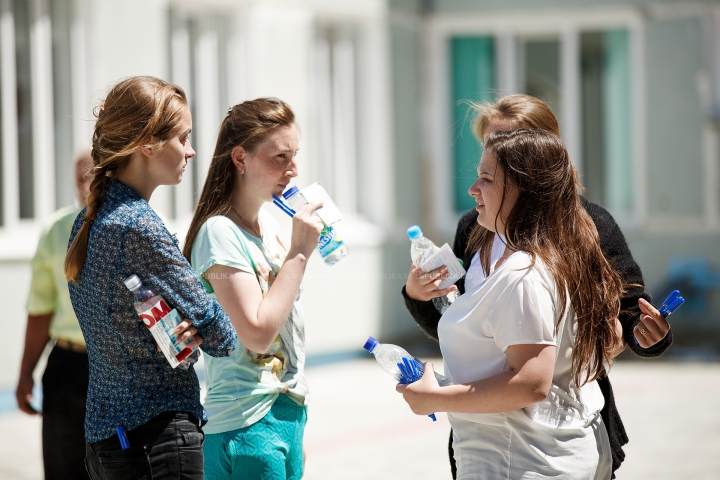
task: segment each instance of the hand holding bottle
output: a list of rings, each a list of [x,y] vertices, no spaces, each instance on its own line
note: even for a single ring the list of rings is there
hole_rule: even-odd
[[[322,206],[322,201],[315,202],[306,204],[298,208],[292,219],[292,230],[290,251],[288,257],[292,252],[301,254],[308,258],[317,247],[320,234],[324,225],[318,216],[314,214],[316,210]]]
[[[453,285],[445,289],[437,290],[438,286],[449,276],[448,268],[444,265],[436,269],[426,273],[420,267],[413,264],[410,271],[406,285],[406,293],[411,299],[421,301],[429,301],[435,298],[442,297],[452,292],[457,290],[457,286]]]
[[[437,411],[441,411],[436,401],[438,397],[442,392],[434,371],[433,363],[427,362],[424,365],[424,371],[420,379],[410,384],[396,384],[396,391],[402,394],[404,399],[408,404],[413,412],[418,415],[431,415]]]

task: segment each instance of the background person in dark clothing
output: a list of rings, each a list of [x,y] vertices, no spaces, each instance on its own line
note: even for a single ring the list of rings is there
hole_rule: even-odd
[[[18,405],[21,411],[30,414],[38,414],[31,404],[34,384],[33,373],[48,342],[52,340],[55,344],[48,358],[42,381],[43,390],[42,409],[43,418],[42,431],[44,473],[46,480],[86,477],[84,462],[85,453],[84,424],[89,372],[87,351],[81,330],[71,304],[63,267],[67,245],[74,220],[85,204],[90,182],[86,174],[92,166],[92,159],[87,151],[76,158],[75,175],[79,205],[63,208],[52,215],[41,235],[32,263],[32,274],[30,292],[26,307],[28,314],[24,348],[16,394]]]
[[[620,317],[623,339],[635,354],[644,357],[660,356],[673,343],[669,324],[649,302],[651,297],[643,289],[644,282],[640,268],[633,259],[621,230],[613,218],[605,209],[582,198],[583,206],[594,222],[600,238],[600,246],[602,251],[615,267],[626,287],[622,300]],[[417,267],[411,267],[409,279],[402,292],[408,309],[417,323],[431,338],[438,339],[437,326],[441,316],[430,300],[434,297],[445,295],[449,290],[457,288],[461,294],[465,292],[467,285],[477,285],[483,275],[477,252],[467,250],[469,233],[476,224],[478,212],[473,209],[465,214],[459,221],[453,245],[455,255],[462,259],[468,271],[468,275],[446,290],[434,290],[446,273],[445,266],[426,275]],[[559,125],[556,117],[545,103],[533,97],[525,95],[509,95],[490,105],[476,105],[479,114],[474,126],[475,134],[481,139],[494,131],[507,131],[522,128],[537,128],[559,135]],[[610,441],[613,459],[613,472],[618,469],[625,457],[622,447],[629,441],[615,403],[609,377],[605,375],[598,380],[605,399],[605,404],[601,413]],[[456,476],[451,434],[449,448],[452,473]]]

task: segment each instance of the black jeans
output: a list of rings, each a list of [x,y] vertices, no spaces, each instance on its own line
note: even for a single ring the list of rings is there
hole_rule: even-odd
[[[204,435],[196,418],[191,414],[184,412],[164,412],[140,426],[127,432],[130,448],[122,451],[117,435],[95,443],[86,443],[86,456],[85,460],[87,472],[93,480],[135,479],[139,480],[180,479],[203,479],[203,449]]]
[[[88,354],[75,352],[55,346],[49,355],[46,368],[42,379],[43,391],[42,414],[42,435],[44,470],[46,480],[60,480],[84,478],[86,475],[84,462],[85,454],[84,424],[88,383]]]

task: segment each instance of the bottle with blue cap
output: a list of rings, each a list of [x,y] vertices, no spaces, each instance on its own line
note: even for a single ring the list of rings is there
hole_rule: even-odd
[[[403,348],[392,344],[384,344],[379,342],[370,335],[363,348],[374,355],[378,363],[383,370],[394,378],[398,383],[409,384],[420,379],[424,372],[424,363],[411,355]],[[453,384],[451,380],[436,371],[435,376],[440,386],[447,386]],[[435,420],[434,413],[430,417]]]
[[[439,249],[431,240],[424,236],[422,231],[419,226],[415,225],[408,228],[407,233],[411,243],[411,258],[414,265],[419,267],[431,256],[436,253]],[[445,312],[458,296],[458,291],[456,290],[443,296],[433,298],[432,301],[436,309],[442,314]]]
[[[338,236],[337,230],[331,226],[325,225],[322,230],[318,242],[318,251],[322,259],[328,266],[332,266],[346,256],[350,252],[347,246]],[[282,194],[284,201],[293,209],[293,213],[308,202],[299,194],[299,190],[297,186],[292,186]]]

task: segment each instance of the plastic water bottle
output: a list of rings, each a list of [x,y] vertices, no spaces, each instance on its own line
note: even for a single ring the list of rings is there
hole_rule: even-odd
[[[431,240],[424,236],[419,226],[415,225],[408,228],[407,233],[411,243],[411,258],[414,265],[420,267],[425,261],[439,250],[439,249]],[[458,290],[451,292],[444,296],[432,298],[432,301],[436,309],[442,314],[445,312],[458,296]]]
[[[400,383],[406,383],[403,381],[405,376],[401,370],[401,368],[398,364],[403,365],[403,358],[410,360],[414,360],[419,367],[419,373],[421,377],[424,371],[424,362],[411,355],[403,348],[392,344],[385,344],[378,342],[374,337],[369,337],[363,348],[374,355],[378,363],[382,369]],[[452,381],[440,373],[435,372],[435,376],[440,386],[444,386],[453,385]]]
[[[180,343],[172,332],[182,320],[175,309],[171,310],[162,296],[155,294],[150,288],[145,287],[137,275],[134,274],[124,280],[126,287],[133,293],[135,309],[142,321],[150,330],[153,337],[173,368],[178,367],[186,370],[197,361],[197,348],[193,349],[188,348],[187,344],[193,340],[192,337]]]
[[[349,249],[339,237],[336,230],[331,226],[324,226],[318,240],[318,251],[322,259],[328,266],[332,266],[343,258],[349,253]],[[307,202],[301,194],[300,196],[298,187],[294,186],[283,192],[283,199],[287,202],[290,207],[296,211]]]
[[[420,379],[424,372],[424,363],[415,357],[411,356],[407,351],[397,345],[380,343],[370,335],[363,348],[374,355],[378,363],[385,372],[389,374],[398,382],[404,384],[410,384]],[[441,374],[435,371],[435,377],[440,386],[446,386],[454,384],[448,378]],[[436,421],[435,414],[430,414],[429,417]]]

